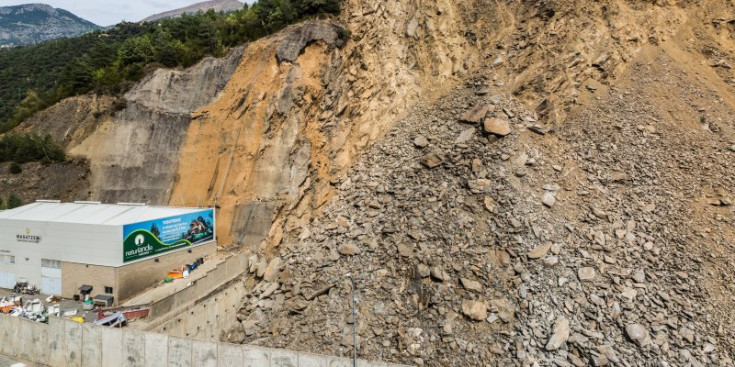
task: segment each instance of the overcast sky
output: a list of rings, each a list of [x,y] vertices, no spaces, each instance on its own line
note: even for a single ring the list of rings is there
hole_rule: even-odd
[[[204,1],[205,0],[43,0],[39,1],[29,0],[0,0],[0,6],[15,5],[31,3],[45,3],[57,8],[61,8],[69,11],[82,18],[101,26],[107,26],[116,24],[124,20],[131,22],[138,21],[150,15],[179,8]],[[246,1],[250,3],[253,1]]]

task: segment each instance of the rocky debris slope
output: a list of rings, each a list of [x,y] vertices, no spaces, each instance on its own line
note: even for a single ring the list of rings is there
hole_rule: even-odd
[[[253,287],[239,311],[240,323],[222,337],[232,341],[343,355],[352,353],[352,323],[356,323],[361,356],[432,366],[521,366],[544,365],[571,366],[732,366],[733,350],[731,253],[735,213],[732,206],[734,176],[732,150],[734,100],[719,77],[695,78],[686,65],[676,64],[669,54],[658,48],[641,53],[616,87],[587,91],[586,105],[561,126],[541,123],[537,114],[491,87],[487,77],[475,78],[435,104],[420,106],[359,158],[348,175],[335,183],[338,192],[323,216],[298,232],[285,236],[275,258],[255,254],[247,281]],[[354,280],[359,310],[356,322],[351,313],[351,284]]]
[[[90,182],[90,174],[88,162],[78,158],[74,158],[66,162],[46,164],[35,162],[21,164],[23,172],[16,174],[9,173],[10,162],[0,163],[0,198],[6,199],[12,194],[19,195],[24,203],[32,202],[38,199],[57,199],[67,202],[78,200],[84,200],[88,197]]]
[[[312,21],[291,27],[274,36],[255,42],[248,49],[238,70],[217,101],[200,109],[183,145],[177,181],[170,202],[179,205],[217,204],[222,208],[218,222],[221,241],[255,246],[266,237],[265,247],[279,244],[284,233],[306,227],[335,193],[333,182],[340,179],[360,153],[379,138],[419,100],[432,101],[458,84],[470,74],[482,70],[491,80],[487,85],[504,88],[533,107],[544,121],[556,122],[574,102],[580,90],[614,80],[634,52],[648,42],[644,29],[659,29],[665,33],[679,25],[683,9],[606,1],[577,7],[575,3],[563,1],[537,2],[504,2],[435,0],[418,2],[346,0],[338,23]],[[621,18],[632,19],[627,27],[588,16],[606,12],[619,11]],[[251,218],[267,218],[256,223]]]

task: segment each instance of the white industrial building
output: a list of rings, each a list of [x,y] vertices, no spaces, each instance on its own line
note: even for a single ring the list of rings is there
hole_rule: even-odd
[[[191,263],[216,251],[213,209],[144,206],[140,204],[122,204],[113,205],[90,202],[61,203],[57,201],[38,201],[28,205],[0,212],[0,288],[13,288],[17,281],[25,281],[40,288],[41,293],[60,295],[71,299],[81,287],[93,294],[113,296],[118,303],[153,285],[161,282],[169,270]]]

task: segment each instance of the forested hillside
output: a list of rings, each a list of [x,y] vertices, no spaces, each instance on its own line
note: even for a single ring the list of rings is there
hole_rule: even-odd
[[[118,95],[150,70],[160,66],[170,68],[190,66],[206,56],[222,56],[229,47],[256,39],[279,30],[299,20],[323,13],[339,13],[341,0],[262,0],[239,11],[224,14],[212,11],[163,20],[153,23],[122,23],[108,30],[94,32],[75,38],[56,40],[37,45],[0,51],[0,133],[7,132],[28,117],[66,97],[91,92]]]

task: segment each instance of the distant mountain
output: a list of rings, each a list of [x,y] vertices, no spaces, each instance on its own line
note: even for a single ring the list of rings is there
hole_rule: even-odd
[[[100,28],[96,25],[76,16],[67,10],[57,9],[45,4],[26,4],[23,5],[0,7],[0,47],[14,46],[37,43],[61,37],[73,37]]]
[[[181,16],[186,13],[195,13],[199,11],[205,11],[212,9],[217,12],[222,11],[228,12],[242,9],[245,4],[235,0],[212,0],[194,4],[186,7],[185,7],[157,14],[148,17],[142,20],[144,22],[149,22],[161,19]]]

